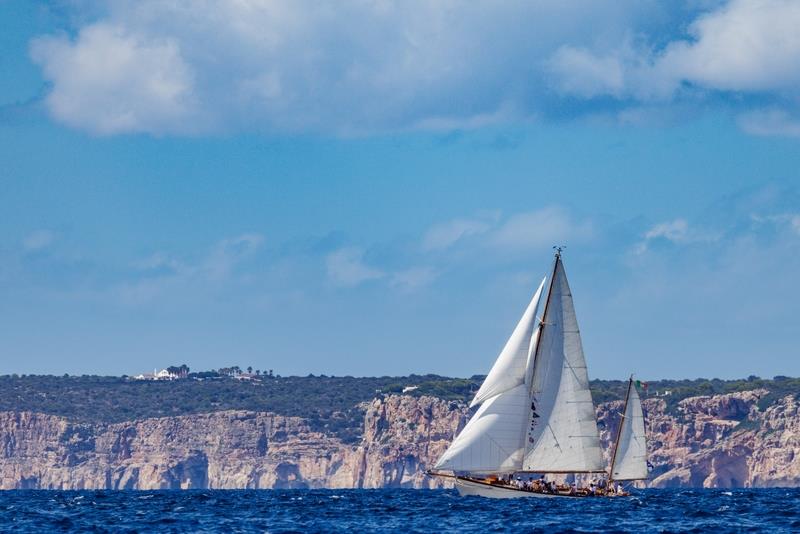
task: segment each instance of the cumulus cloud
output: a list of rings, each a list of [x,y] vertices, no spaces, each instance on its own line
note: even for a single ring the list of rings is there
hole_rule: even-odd
[[[193,77],[191,67],[183,60],[178,42],[170,37],[153,37],[137,33],[122,26],[100,23],[82,28],[74,40],[65,36],[45,37],[34,40],[31,46],[32,58],[42,66],[44,77],[52,82],[52,89],[46,97],[47,106],[55,118],[69,125],[99,134],[113,134],[125,132],[166,133],[184,133],[198,128],[202,122],[193,97]]]
[[[426,231],[422,238],[421,247],[424,252],[434,252],[458,246],[460,250],[484,253],[488,251],[496,252],[500,250],[505,253],[530,251],[558,244],[582,241],[592,236],[593,230],[591,221],[578,219],[561,206],[548,206],[541,209],[517,213],[503,217],[498,213],[488,217],[461,217],[434,225]]]
[[[599,56],[588,50],[565,45],[558,49],[548,61],[548,68],[553,76],[551,82],[558,92],[584,98],[590,98],[602,95],[608,95],[620,97],[626,89],[625,70],[621,55],[614,53]]]
[[[792,117],[798,113],[800,97],[800,4],[791,0],[734,0],[714,6],[711,10],[697,16],[688,27],[688,36],[669,39],[661,47],[648,44],[647,38],[634,41],[627,37],[621,41],[602,47],[563,45],[549,59],[548,66],[552,75],[550,84],[560,94],[584,98],[609,97],[626,102],[666,105],[679,101],[691,102],[734,94],[770,99],[775,103],[772,109],[742,112],[738,121],[745,132],[761,135],[798,135],[800,122]],[[734,98],[727,104],[734,108],[746,105]],[[658,35],[649,35],[649,42],[658,42]]]
[[[645,232],[643,238],[636,246],[634,250],[637,254],[641,254],[647,251],[650,243],[658,240],[662,240],[670,242],[674,244],[682,245],[695,243],[712,242],[719,239],[719,235],[709,230],[703,229],[698,229],[691,226],[685,218],[678,218],[671,221],[662,222],[653,226]]]
[[[80,13],[76,20],[91,20],[68,35],[44,36],[33,41],[30,52],[52,87],[46,102],[52,116],[68,125],[102,134],[145,132],[156,134],[239,129],[279,132],[314,131],[339,134],[424,129],[478,128],[486,125],[536,116],[546,95],[541,62],[565,40],[581,47],[600,25],[612,41],[658,8],[658,2],[629,0],[584,3],[579,11],[557,0],[494,2],[399,0],[342,0],[333,6],[307,0],[242,1],[238,0],[200,0],[190,4],[157,0],[124,0],[110,3],[90,3],[89,14]]]
[[[598,101],[598,97],[619,101],[609,111],[650,104],[697,103],[738,92],[771,100],[778,110],[797,112],[800,93],[800,4],[792,0],[739,0],[682,4],[628,0],[583,2],[580,7],[556,0],[495,2],[451,0],[441,2],[341,0],[334,6],[306,0],[241,1],[237,0],[199,0],[190,4],[160,0],[123,0],[111,3],[75,3],[76,8],[93,6],[76,20],[91,20],[69,34],[42,36],[32,42],[31,55],[52,87],[45,100],[51,116],[65,124],[99,134],[142,132],[159,135],[238,130],[277,132],[318,132],[345,135],[390,131],[460,129],[558,115],[565,97]],[[772,127],[770,133],[794,132],[794,128]]]
[[[326,259],[326,266],[329,279],[336,285],[346,287],[353,287],[368,281],[383,278],[387,274],[376,268],[367,265],[364,260],[364,251],[356,247],[345,247],[329,254]]]
[[[674,42],[668,46],[656,66],[677,83],[684,80],[694,83],[706,88],[727,91],[754,91],[789,90],[795,92],[800,81],[800,34],[797,30],[800,25],[800,3],[793,0],[734,0],[699,18],[690,27],[689,32],[692,40]]]
[[[592,231],[591,224],[587,221],[576,221],[567,211],[562,208],[556,206],[513,215],[494,230],[490,237],[490,244],[502,248],[519,250],[540,248],[586,238],[590,236]]]

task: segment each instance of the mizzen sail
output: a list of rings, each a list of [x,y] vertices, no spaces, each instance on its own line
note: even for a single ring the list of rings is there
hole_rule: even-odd
[[[526,434],[526,449],[522,470],[538,472],[603,472],[605,467],[602,457],[594,407],[589,388],[588,373],[570,290],[560,255],[556,255],[554,270],[534,358],[531,391],[530,419]]]
[[[471,408],[490,398],[522,384],[526,378],[526,372],[532,348],[532,336],[537,324],[536,313],[545,281],[543,279],[516,327],[476,395],[471,403]]]
[[[629,384],[625,407],[620,426],[617,443],[611,468],[611,479],[616,480],[635,480],[646,479],[648,475],[644,418],[640,398],[632,379]]]

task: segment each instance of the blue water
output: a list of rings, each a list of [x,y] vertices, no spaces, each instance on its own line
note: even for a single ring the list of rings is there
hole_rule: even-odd
[[[775,489],[771,490],[646,490],[629,499],[539,499],[493,500],[476,497],[463,498],[450,491],[406,490],[308,490],[230,491],[214,490],[137,492],[87,491],[80,492],[20,491],[0,492],[0,532],[102,531],[127,532],[376,532],[548,532],[722,532],[739,531],[800,532],[800,489]]]

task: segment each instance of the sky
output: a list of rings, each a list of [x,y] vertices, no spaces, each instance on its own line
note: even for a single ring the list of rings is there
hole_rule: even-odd
[[[0,374],[131,374],[184,363],[197,370],[236,365],[292,374],[374,376],[429,372],[458,377],[487,372],[552,262],[552,245],[561,244],[592,378],[625,378],[632,372],[643,379],[800,375],[797,338],[800,309],[800,28],[800,3],[786,0],[587,1],[576,4],[559,1],[225,0],[180,3],[150,0],[112,2],[0,0]]]

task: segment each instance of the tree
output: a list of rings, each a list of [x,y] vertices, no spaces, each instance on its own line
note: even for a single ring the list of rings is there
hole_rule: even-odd
[[[248,366],[247,369],[248,374],[252,374],[253,369],[252,366]]]

